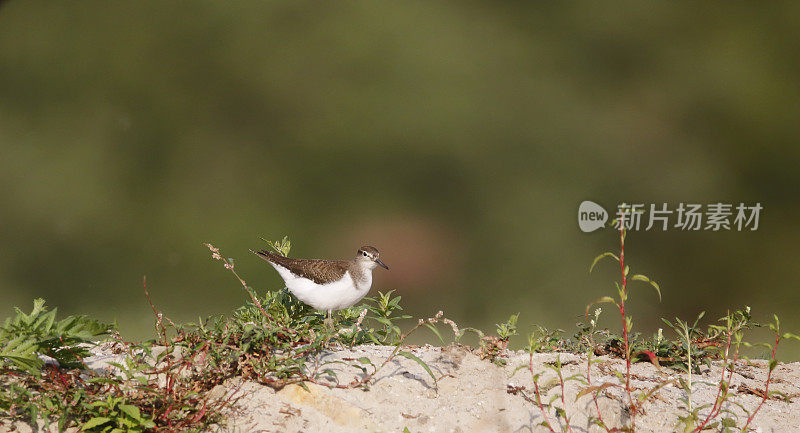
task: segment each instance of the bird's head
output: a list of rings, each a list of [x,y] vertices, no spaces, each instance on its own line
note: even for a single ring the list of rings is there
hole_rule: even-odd
[[[380,266],[388,270],[388,266],[382,262],[379,258],[379,253],[377,249],[371,246],[362,246],[357,252],[355,259],[357,263],[370,269],[374,269],[375,267]]]

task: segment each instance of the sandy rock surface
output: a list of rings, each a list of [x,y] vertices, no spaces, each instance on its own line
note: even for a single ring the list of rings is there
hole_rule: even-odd
[[[211,391],[212,398],[233,395],[237,398],[224,423],[209,430],[224,432],[306,432],[343,433],[366,432],[447,432],[547,432],[541,410],[524,397],[523,392],[533,398],[533,385],[528,353],[509,352],[503,367],[482,359],[467,348],[459,346],[406,348],[428,364],[437,380],[433,379],[421,365],[407,358],[397,356],[378,371],[367,390],[329,387],[324,385],[346,385],[363,376],[359,359],[366,357],[375,365],[381,365],[393,351],[391,346],[359,346],[354,348],[325,352],[307,364],[319,373],[318,384],[306,383],[308,390],[295,383],[278,389],[234,377]],[[575,397],[586,385],[569,380],[564,387],[564,401],[555,370],[548,367],[560,359],[563,377],[586,373],[586,358],[578,355],[546,353],[533,355],[533,373],[542,373],[538,381],[543,401],[548,402],[554,397],[553,407],[565,408],[573,432],[600,432],[600,427],[588,425],[588,417],[597,414],[592,396]],[[753,432],[800,432],[800,363],[781,364],[775,369],[770,387],[791,397],[790,402],[773,399],[767,400],[751,424]],[[667,385],[657,389],[636,418],[636,432],[667,432],[682,431],[677,418],[687,414],[686,405],[678,400],[687,395],[678,385]],[[732,399],[724,408],[738,415],[740,429],[747,417],[736,403],[752,411],[763,400],[753,393],[763,390],[768,370],[766,360],[750,364],[739,363],[732,381]],[[625,409],[622,389],[606,388],[597,403],[607,425],[617,428],[630,423],[630,415]],[[666,368],[658,368],[648,363],[633,364],[631,386],[638,390],[649,390],[664,382],[687,376]],[[711,369],[703,365],[701,375],[694,374],[693,406],[697,407],[715,401],[722,367],[715,363]],[[592,368],[592,384],[619,383],[616,372],[625,372],[625,361],[601,357]],[[88,367],[100,374],[115,374],[107,362],[121,362],[120,355],[113,355],[97,347],[94,356],[86,360]],[[0,425],[0,431],[37,431],[26,424]],[[557,432],[565,425],[552,408],[546,414]],[[701,420],[709,412],[707,407],[701,411]]]
[[[531,396],[533,388],[527,353],[510,352],[505,368],[481,359],[466,348],[452,346],[443,348],[427,346],[413,349],[413,353],[428,364],[438,379],[437,384],[418,363],[398,356],[379,371],[368,391],[357,389],[338,389],[308,383],[309,392],[297,385],[290,385],[278,390],[251,382],[232,381],[226,385],[226,391],[238,390],[242,396],[223,430],[247,432],[402,432],[406,427],[411,432],[545,432],[541,410],[520,395],[508,391],[522,385]],[[679,386],[668,385],[659,389],[644,407],[645,413],[636,417],[637,432],[679,432],[678,417],[687,414],[684,404],[678,401],[686,395]],[[376,346],[361,346],[354,349],[323,353],[317,360],[321,370],[331,368],[342,385],[362,374],[361,370],[346,364],[358,364],[357,359],[367,357],[377,366],[390,355],[392,348]],[[800,394],[790,402],[767,400],[751,425],[756,432],[800,432]],[[542,372],[539,382],[545,402],[562,393],[554,371],[546,366],[560,357],[564,376],[586,372],[586,358],[570,354],[536,354],[533,360],[534,373]],[[737,390],[733,401],[751,410],[760,404],[761,398],[743,391],[747,389],[763,390],[767,372],[766,361],[749,366],[742,364],[732,381]],[[574,400],[583,385],[573,381],[565,386],[566,410],[573,432],[602,431],[597,426],[589,427],[586,419],[597,411],[590,395]],[[697,406],[715,401],[721,369],[716,365],[710,369],[702,367],[703,375],[694,375],[693,405]],[[633,366],[633,387],[647,390],[666,380],[675,379],[679,376],[675,371],[639,362]],[[800,363],[780,364],[774,372],[771,388],[789,395],[800,393]],[[629,421],[629,414],[623,410],[622,393],[612,389],[598,402],[607,425],[618,426]],[[624,372],[625,366],[622,360],[602,358],[603,363],[593,365],[592,384],[606,382],[619,383],[614,371]],[[746,419],[744,412],[731,403],[725,408],[738,413],[741,427]],[[554,425],[564,425],[550,409],[548,416]],[[560,397],[554,405],[562,408]],[[336,383],[331,377],[327,382]]]

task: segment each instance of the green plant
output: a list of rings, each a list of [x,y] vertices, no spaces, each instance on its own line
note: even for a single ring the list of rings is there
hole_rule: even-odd
[[[507,363],[502,357],[506,351],[509,343],[510,337],[517,334],[517,324],[519,313],[511,315],[507,321],[496,324],[496,330],[497,336],[490,335],[485,337],[482,332],[477,331],[481,337],[479,341],[480,347],[480,357],[487,359],[498,365],[503,366]]]
[[[765,388],[762,394],[762,398],[759,404],[749,415],[744,426],[741,431],[746,433],[750,424],[767,399],[774,395],[781,396],[785,401],[787,397],[778,391],[770,391],[769,387],[772,380],[772,374],[778,363],[776,356],[776,352],[779,344],[782,339],[792,339],[800,341],[800,336],[792,333],[781,333],[780,322],[777,315],[773,315],[774,321],[767,326],[774,332],[775,338],[774,343],[762,343],[759,345],[768,349],[770,354],[768,366],[768,375],[765,384]],[[753,346],[748,343],[742,343],[746,346]]]
[[[505,322],[500,323],[496,325],[496,331],[499,339],[504,341],[508,341],[511,336],[517,335],[517,323],[519,316],[519,312],[513,315]]]
[[[703,318],[706,312],[701,312],[692,325],[675,317],[675,325],[662,317],[662,321],[670,327],[677,333],[685,348],[687,365],[677,364],[680,369],[687,373],[688,380],[679,379],[679,383],[686,393],[687,397],[681,400],[687,407],[691,415],[691,419],[687,418],[685,421],[693,426],[697,418],[697,411],[692,409],[692,376],[693,372],[692,361],[692,342],[701,334],[697,327],[698,322]]]
[[[537,343],[536,348],[536,352],[551,352],[563,350],[568,350],[569,346],[568,342],[562,337],[564,330],[560,329],[551,329],[538,325],[534,325],[539,333],[535,332],[531,334],[535,338]]]
[[[736,414],[724,408],[724,403],[728,401],[730,394],[730,384],[739,356],[739,350],[743,343],[743,330],[751,327],[750,307],[731,313],[720,319],[723,325],[710,325],[708,335],[717,340],[722,340],[724,344],[712,348],[717,351],[718,358],[722,360],[723,369],[717,385],[717,393],[713,404],[707,404],[695,409],[685,416],[679,418],[679,422],[684,424],[684,431],[688,430],[698,432],[715,426],[716,422],[711,422],[724,412],[731,415],[721,419],[718,424],[727,432],[736,425]],[[699,410],[711,406],[708,415],[700,422]]]
[[[156,426],[152,419],[141,413],[139,407],[129,403],[122,397],[107,396],[105,400],[96,401],[87,405],[90,410],[87,415],[92,416],[81,427],[81,431],[91,432],[116,433],[121,433],[125,432],[134,433],[142,432],[148,429],[152,429]]]
[[[360,331],[361,338],[354,340],[357,342],[366,342],[365,338],[376,344],[383,345],[394,345],[398,342],[402,332],[396,322],[400,320],[410,319],[411,316],[399,313],[404,309],[400,306],[401,296],[392,297],[393,289],[385,293],[379,292],[377,297],[366,299],[369,303],[367,307],[368,313],[366,317],[369,321],[377,322],[378,328],[369,328],[364,331]]]
[[[88,348],[79,344],[90,343],[94,340],[109,333],[115,327],[84,316],[70,316],[62,320],[56,321],[57,309],[48,310],[43,299],[36,298],[31,313],[27,314],[15,306],[16,315],[12,318],[7,318],[0,330],[0,369],[16,368],[35,374],[40,372],[44,362],[40,356],[49,357],[60,366],[67,369],[80,367],[82,358],[89,355]]]
[[[291,249],[291,242],[288,237],[289,236],[285,236],[279,241],[271,241],[266,239],[262,237],[260,239],[265,242],[278,253],[285,257],[288,256]]]
[[[619,311],[622,324],[623,344],[623,356],[626,362],[626,371],[624,377],[624,390],[627,396],[627,405],[631,415],[631,430],[635,429],[636,416],[643,402],[642,397],[634,399],[630,383],[630,369],[632,358],[632,349],[631,338],[633,322],[632,317],[626,314],[626,302],[630,293],[628,281],[640,281],[650,284],[656,291],[660,301],[661,293],[659,285],[648,277],[641,274],[630,274],[630,269],[625,260],[625,242],[627,234],[626,225],[626,219],[631,209],[623,206],[617,219],[610,223],[617,226],[619,235],[619,255],[610,252],[606,252],[599,255],[594,259],[590,267],[590,274],[600,259],[611,258],[618,262],[621,282],[614,282],[617,289],[618,299],[605,295],[586,306],[586,315],[588,319],[588,312],[593,305],[601,303],[614,303]],[[596,393],[592,394],[596,400]]]
[[[547,427],[549,431],[555,433],[555,429],[548,415],[547,408],[554,408],[556,419],[563,420],[562,432],[572,432],[572,427],[566,410],[565,391],[565,386],[568,382],[576,381],[587,385],[583,375],[579,373],[564,377],[560,353],[556,357],[556,361],[545,365],[555,373],[554,386],[559,386],[560,392],[552,396],[546,404],[541,397],[543,391],[539,383],[542,372],[535,373],[533,365],[533,355],[542,351],[542,345],[548,341],[548,337],[537,336],[537,332],[531,332],[528,337],[528,345],[526,349],[530,355],[527,365],[518,366],[514,373],[526,367],[531,375],[533,386],[533,396],[528,395],[524,386],[508,386],[509,393],[522,395],[525,399],[538,407],[542,415],[541,425]],[[554,405],[557,400],[561,400],[561,408]]]

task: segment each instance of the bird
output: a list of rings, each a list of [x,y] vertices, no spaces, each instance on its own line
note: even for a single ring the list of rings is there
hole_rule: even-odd
[[[388,270],[390,268],[380,260],[378,250],[372,246],[365,245],[359,248],[354,258],[348,261],[340,260],[296,259],[283,256],[267,250],[250,251],[272,265],[283,279],[289,292],[302,302],[316,309],[326,311],[330,321],[332,311],[344,309],[354,305],[364,298],[371,288],[373,269],[380,266]]]

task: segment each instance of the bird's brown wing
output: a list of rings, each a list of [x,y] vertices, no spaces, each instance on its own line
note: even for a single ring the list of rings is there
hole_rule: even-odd
[[[349,268],[349,262],[343,261],[322,260],[300,259],[293,259],[286,257],[264,250],[252,251],[259,257],[288,269],[294,275],[312,280],[316,283],[321,284],[341,279]]]

